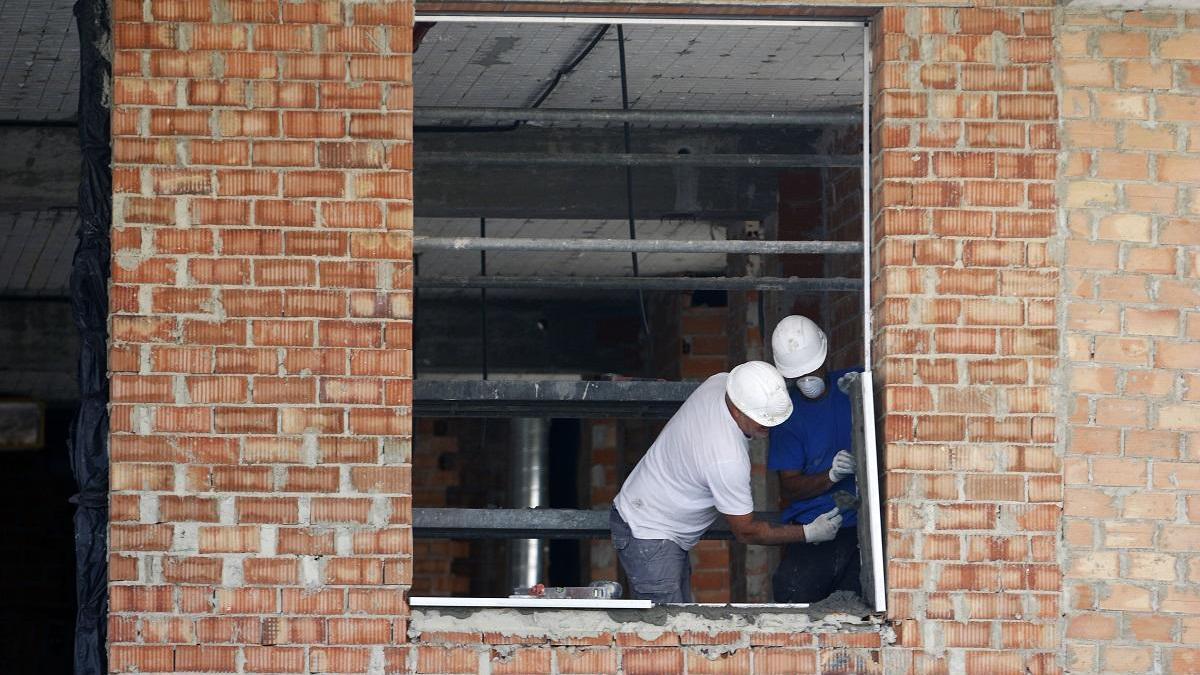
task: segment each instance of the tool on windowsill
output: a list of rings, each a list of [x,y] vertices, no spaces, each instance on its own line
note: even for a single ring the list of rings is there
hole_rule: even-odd
[[[567,599],[621,599],[623,589],[620,584],[614,581],[596,581],[585,587],[548,587],[543,584],[538,584],[531,587],[518,587],[513,589],[513,593],[510,598]]]

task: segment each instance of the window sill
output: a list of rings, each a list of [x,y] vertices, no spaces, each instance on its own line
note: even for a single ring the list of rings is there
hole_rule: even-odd
[[[413,607],[495,608],[604,610],[613,609],[648,609],[654,606],[650,600],[600,599],[557,599],[466,597],[409,597],[409,604]]]
[[[833,597],[811,605],[755,604],[750,603],[670,605],[629,605],[640,601],[620,600],[591,600],[559,601],[507,598],[411,598],[410,636],[419,642],[423,633],[433,634],[472,632],[489,633],[497,631],[553,641],[555,637],[624,632],[659,633],[666,631],[699,631],[713,634],[729,631],[746,632],[822,633],[852,631],[878,632],[887,627],[883,615],[873,611],[852,594],[840,593]],[[552,606],[557,602],[581,602],[587,605]],[[614,603],[610,607],[599,603]]]

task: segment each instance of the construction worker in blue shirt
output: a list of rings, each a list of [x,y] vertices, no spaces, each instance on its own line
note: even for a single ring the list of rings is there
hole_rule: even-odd
[[[835,494],[842,491],[857,496],[855,477],[856,463],[851,450],[851,406],[849,397],[837,384],[846,373],[861,372],[861,367],[826,372],[827,339],[823,331],[808,318],[794,314],[783,319],[772,334],[772,351],[777,370],[796,385],[790,392],[794,410],[786,421],[771,429],[767,468],[779,473],[783,523],[807,525],[817,535],[804,542],[789,544],[772,579],[775,603],[809,603],[818,601],[841,589],[861,594],[859,579],[860,561],[857,530],[857,509],[841,511],[835,503]]]

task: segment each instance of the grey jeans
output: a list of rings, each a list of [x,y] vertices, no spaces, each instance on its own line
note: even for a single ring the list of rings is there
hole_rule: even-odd
[[[670,603],[692,603],[689,553],[673,541],[665,539],[639,539],[633,536],[631,529],[614,506],[610,512],[610,525],[613,545],[629,582],[630,596],[635,599],[648,599],[657,604]]]

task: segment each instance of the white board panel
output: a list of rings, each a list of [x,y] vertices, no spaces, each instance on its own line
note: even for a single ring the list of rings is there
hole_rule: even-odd
[[[862,552],[864,598],[878,612],[886,611],[886,597],[883,542],[882,537],[881,498],[879,484],[879,464],[877,451],[872,371],[866,371],[858,378],[861,389],[862,446],[858,476],[860,493],[862,500],[859,513],[860,545]]]
[[[654,604],[649,600],[601,599],[557,599],[511,598],[459,597],[428,597],[418,596],[409,598],[409,605],[415,607],[456,607],[501,608],[566,609],[648,609]]]

